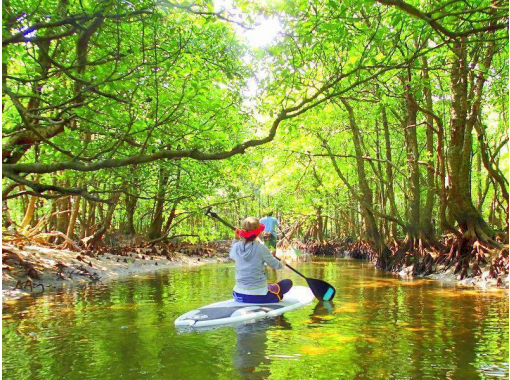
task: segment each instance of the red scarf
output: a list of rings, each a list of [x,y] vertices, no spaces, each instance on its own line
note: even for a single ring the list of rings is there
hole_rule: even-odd
[[[249,238],[257,237],[260,233],[264,231],[265,227],[264,224],[260,224],[260,225],[257,229],[249,231],[247,231],[240,229],[236,229],[236,233],[240,236],[246,239],[251,239]]]

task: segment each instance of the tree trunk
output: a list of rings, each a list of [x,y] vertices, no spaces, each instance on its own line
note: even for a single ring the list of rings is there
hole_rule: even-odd
[[[408,78],[399,77],[404,87],[404,101],[406,112],[405,124],[403,125],[405,140],[407,163],[409,178],[409,219],[407,220],[408,228],[407,234],[409,238],[413,240],[421,236],[420,215],[420,174],[418,161],[419,157],[417,138],[417,116],[418,108],[411,87],[411,72],[408,68]]]
[[[104,204],[102,203],[98,203],[96,206],[96,213],[97,217],[101,223],[105,220],[104,208]]]
[[[323,234],[324,226],[322,214],[322,206],[319,206],[316,211],[317,212],[316,217],[317,215],[317,240],[322,243],[324,243],[324,236]]]
[[[166,193],[166,189],[169,179],[169,174],[167,169],[162,167],[159,172],[159,183],[157,197],[154,214],[151,225],[148,232],[148,237],[152,240],[161,237],[162,233],[163,215],[163,211],[165,203],[164,197]]]
[[[80,205],[81,197],[80,198],[79,196],[74,198],[74,202],[70,219],[66,234],[68,238],[73,239],[74,235],[74,230],[77,217],[80,209]]]
[[[57,216],[54,214],[58,211],[57,206],[58,198],[51,203],[51,214],[55,216],[51,216],[49,221],[48,226],[49,230],[52,231],[56,230],[56,226],[57,224],[56,220]]]
[[[451,130],[448,159],[448,164],[450,183],[448,205],[461,230],[468,239],[478,238],[484,241],[490,241],[494,236],[494,232],[487,224],[472,202],[470,177],[472,144],[472,130],[475,122],[478,117],[484,80],[484,73],[479,74],[476,88],[473,91],[475,99],[468,99],[468,84],[469,64],[467,60],[466,44],[461,40],[453,43],[453,51],[455,55],[452,65],[451,74],[451,90],[452,94],[451,111]],[[490,62],[485,66],[488,70]]]
[[[89,203],[90,207],[89,208],[89,214],[87,224],[87,230],[89,234],[94,232],[95,230],[94,226],[96,223],[96,215],[97,203]]]
[[[86,235],[87,227],[87,204],[88,202],[84,199],[82,203],[82,207],[80,221],[81,219],[80,228],[80,239],[83,239]]]
[[[381,178],[383,178],[382,160],[381,153],[381,147],[379,129],[378,124],[376,119],[376,154],[378,171],[377,175]],[[380,192],[378,198],[380,200],[382,212],[386,214],[387,207],[387,203],[386,184],[381,180],[380,187]],[[391,231],[389,231],[389,223],[387,219],[381,217],[380,222],[380,229],[383,233],[384,236],[391,236]]]
[[[114,212],[121,194],[117,192],[112,195],[110,199],[111,203],[109,205],[107,210],[106,215],[97,231],[90,237],[84,239],[85,244],[90,248],[96,246],[110,227]]]
[[[427,160],[427,178],[426,199],[422,214],[422,229],[423,233],[429,236],[433,236],[434,230],[432,216],[433,212],[435,195],[434,172],[434,134],[433,130],[434,120],[431,114],[425,114],[427,126],[426,133],[426,146],[428,155]],[[428,64],[426,56],[422,56],[422,60],[424,87],[423,92],[425,99],[426,108],[432,112],[433,108],[431,84],[428,72]]]
[[[164,234],[166,235],[168,234],[176,215],[177,206],[178,206],[180,200],[176,199],[172,206],[170,213],[164,228]],[[177,168],[176,182],[175,185],[175,194],[176,192],[176,195],[180,188],[181,182],[181,168],[179,165]],[[239,210],[239,199],[236,203],[237,207],[236,215],[238,216],[240,211]]]
[[[136,234],[136,231],[134,223],[134,215],[137,203],[138,200],[136,196],[127,194],[125,196],[125,200],[126,214],[127,224],[125,232],[126,235],[128,235],[132,236]]]
[[[349,118],[349,125],[352,133],[356,156],[357,169],[359,186],[364,203],[361,205],[369,237],[374,241],[376,248],[379,252],[379,266],[385,268],[387,264],[387,260],[389,256],[389,251],[385,244],[384,239],[380,234],[375,217],[372,211],[373,205],[373,200],[372,195],[366,176],[365,172],[363,155],[361,149],[361,136],[355,119],[353,110],[347,100],[341,99],[348,112]]]
[[[31,196],[30,199],[28,206],[27,206],[25,214],[23,220],[21,224],[21,230],[25,230],[29,228],[34,214],[36,202],[38,197],[34,196]]]
[[[62,232],[64,235],[67,230],[67,228],[69,224],[70,212],[70,197],[65,197],[58,200],[58,208],[59,212],[57,216],[57,231]],[[61,239],[57,237],[57,241]]]
[[[392,162],[392,156],[390,139],[388,123],[387,118],[386,109],[384,105],[382,105],[381,110],[382,119],[384,132],[386,161],[385,166],[387,186],[387,196],[390,206],[390,216],[398,218],[398,214],[395,199],[394,187],[393,186],[394,182]],[[397,236],[397,227],[395,222],[390,222],[390,237],[395,240]]]

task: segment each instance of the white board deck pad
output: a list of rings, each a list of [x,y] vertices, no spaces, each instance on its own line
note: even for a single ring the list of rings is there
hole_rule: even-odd
[[[265,318],[281,315],[287,312],[298,309],[312,302],[315,298],[313,294],[309,288],[304,286],[293,286],[280,302],[276,303],[266,303],[260,304],[240,303],[232,299],[207,305],[197,309],[188,312],[179,317],[175,321],[175,326],[186,327],[204,327],[215,326],[245,322],[253,322]]]

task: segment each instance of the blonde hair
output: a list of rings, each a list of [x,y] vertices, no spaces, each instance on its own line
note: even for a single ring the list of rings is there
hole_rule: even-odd
[[[260,227],[260,222],[258,218],[252,217],[247,217],[242,221],[241,226],[243,230],[248,232],[256,229]],[[258,237],[257,237],[251,241],[256,241],[262,244],[263,244],[263,241]],[[247,242],[247,240],[246,239],[241,237],[242,241]]]
[[[259,228],[260,224],[260,222],[258,218],[252,217],[247,217],[242,221],[241,226],[244,231],[251,231],[256,229]]]

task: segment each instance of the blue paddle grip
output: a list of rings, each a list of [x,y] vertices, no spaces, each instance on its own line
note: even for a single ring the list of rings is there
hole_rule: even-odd
[[[324,302],[325,301],[329,301],[332,296],[333,296],[334,290],[331,288],[329,288],[323,297]]]

